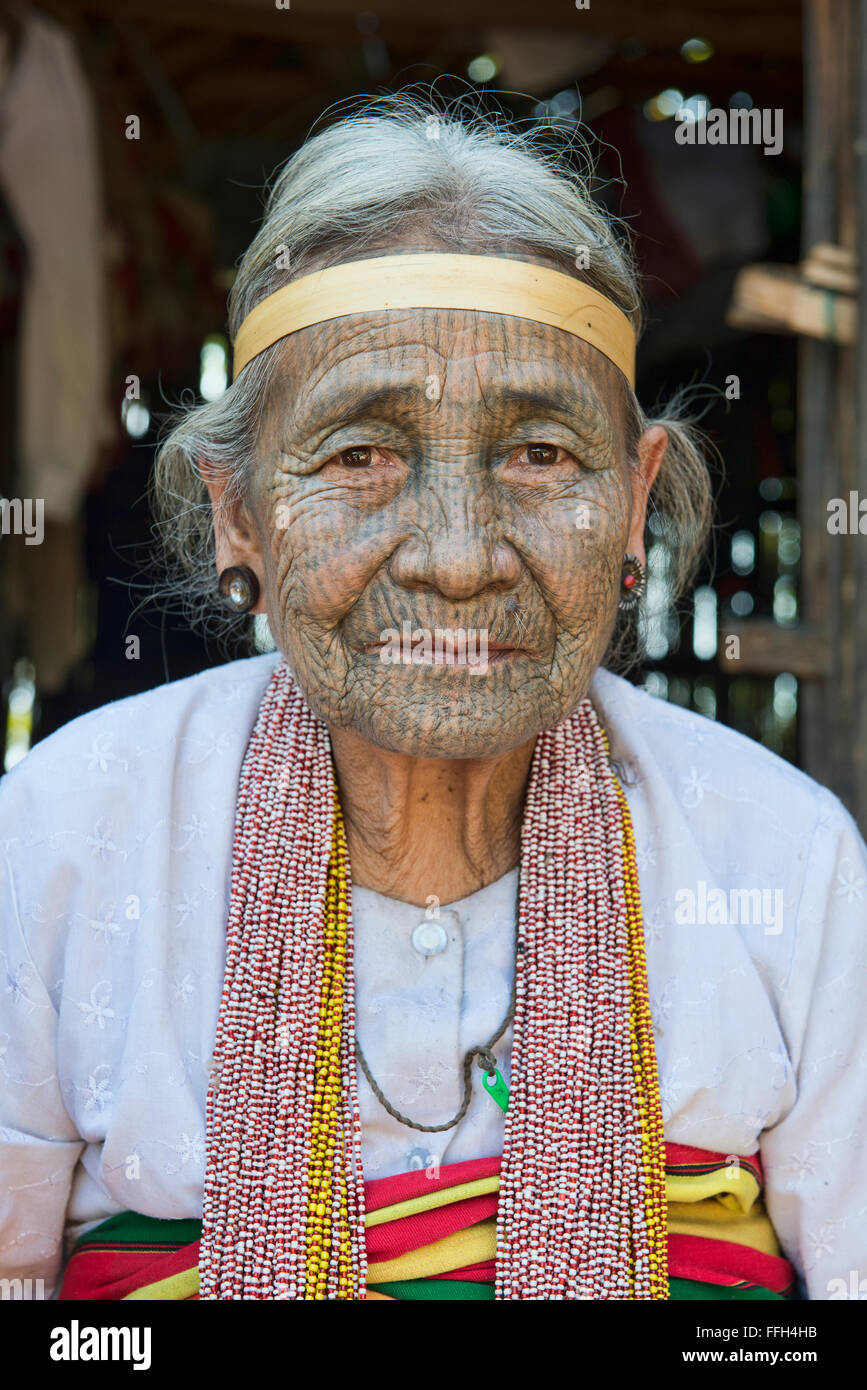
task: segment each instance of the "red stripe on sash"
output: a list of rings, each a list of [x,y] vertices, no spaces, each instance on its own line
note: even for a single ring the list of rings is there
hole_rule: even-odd
[[[370,1262],[394,1259],[496,1215],[498,1203],[498,1193],[493,1193],[468,1198],[404,1218],[396,1219],[368,1229],[366,1243]]]
[[[499,1173],[501,1164],[501,1156],[495,1156],[436,1167],[415,1170],[388,1177],[365,1182],[365,1209],[369,1212],[433,1192]]]
[[[669,1276],[728,1286],[756,1285],[783,1295],[794,1283],[793,1266],[785,1258],[769,1255],[737,1243],[703,1237],[673,1234],[668,1237]]]
[[[742,1156],[720,1153],[666,1142],[666,1171],[673,1172],[683,1169],[711,1172],[734,1163],[753,1172],[760,1186],[764,1185],[763,1170],[759,1152],[749,1156]]]
[[[120,1300],[137,1289],[197,1266],[200,1241],[157,1253],[153,1249],[146,1252],[125,1249],[123,1245],[101,1246],[97,1243],[87,1244],[74,1251],[67,1265],[58,1297],[62,1300]]]

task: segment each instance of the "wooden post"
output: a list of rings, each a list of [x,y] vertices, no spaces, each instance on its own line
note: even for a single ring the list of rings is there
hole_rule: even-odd
[[[825,681],[801,683],[799,700],[800,760],[805,771],[838,793],[836,735],[830,711],[839,709],[839,614],[833,597],[839,592],[840,537],[831,537],[827,530],[827,501],[839,493],[841,475],[836,427],[837,410],[836,375],[838,348],[831,343],[802,337],[798,350],[798,495],[802,542],[801,573],[801,621],[826,634],[830,661]],[[804,9],[804,120],[802,256],[817,242],[837,242],[837,104],[841,78],[837,27],[841,11],[851,0],[807,0]]]

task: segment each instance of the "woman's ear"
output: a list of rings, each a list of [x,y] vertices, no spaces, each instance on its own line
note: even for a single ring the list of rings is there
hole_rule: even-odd
[[[645,566],[646,560],[644,537],[649,496],[663,459],[668,442],[668,433],[662,425],[654,424],[648,427],[639,438],[637,446],[638,466],[632,470],[632,511],[627,552],[633,555]]]
[[[246,507],[238,498],[231,496],[228,475],[214,469],[208,461],[199,457],[199,471],[208,491],[212,508],[215,539],[217,577],[227,567],[242,566],[252,569],[259,581],[260,595],[256,604],[250,611],[254,613],[265,613],[263,560],[259,540]]]

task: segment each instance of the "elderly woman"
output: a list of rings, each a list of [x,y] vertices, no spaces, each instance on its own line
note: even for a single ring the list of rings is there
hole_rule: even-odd
[[[646,421],[632,391],[638,291],[628,250],[571,165],[486,119],[453,117],[398,96],[319,132],[283,168],[231,293],[234,382],[221,399],[188,411],[161,446],[156,490],[197,609],[221,601],[236,622],[265,613],[278,649],[103,707],[50,736],[4,779],[1,797],[4,1067],[0,1104],[0,1274],[59,1288],[60,1298],[247,1299],[819,1299],[848,1296],[851,1270],[867,1270],[866,847],[841,803],[811,780],[745,738],[643,692],[609,669],[632,632],[643,585],[648,508],[666,525],[683,585],[707,536],[710,486],[692,432],[675,418]]]

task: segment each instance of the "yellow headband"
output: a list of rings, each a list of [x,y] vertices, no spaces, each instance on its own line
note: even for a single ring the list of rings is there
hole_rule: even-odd
[[[425,308],[471,310],[514,316],[561,329],[591,344],[609,358],[634,386],[635,334],[627,316],[603,295],[570,275],[531,263],[487,256],[428,253],[389,256],[344,263],[308,274],[268,295],[244,319],[235,338],[233,381],[250,360],[283,337],[321,322],[352,314],[397,309]]]

